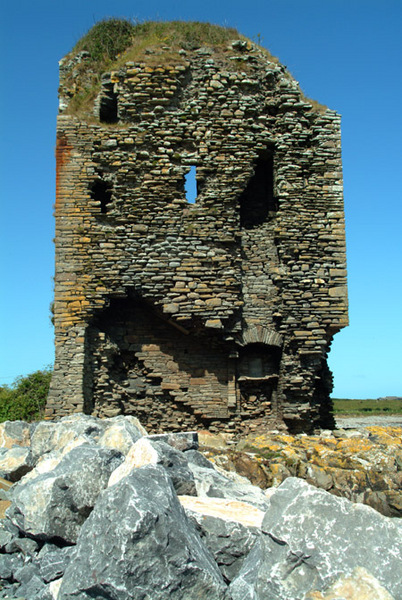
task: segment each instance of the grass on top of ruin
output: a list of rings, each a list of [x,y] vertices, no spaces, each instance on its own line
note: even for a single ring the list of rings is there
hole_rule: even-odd
[[[72,63],[70,75],[66,77],[67,85],[74,91],[67,114],[87,116],[92,112],[94,99],[99,92],[102,73],[120,70],[127,62],[144,63],[149,67],[186,64],[185,50],[191,51],[204,46],[211,48],[225,61],[228,53],[233,54],[230,43],[236,40],[247,42],[249,49],[253,43],[264,53],[269,61],[279,63],[279,60],[271,55],[268,50],[249,40],[238,32],[235,28],[224,27],[204,22],[178,21],[149,21],[140,23],[122,19],[111,18],[103,20],[94,25],[73,47],[70,57],[84,51],[90,55],[78,64]],[[250,65],[239,50],[239,61],[227,60],[227,66],[232,70],[249,71]]]
[[[70,54],[71,56],[83,51],[89,52],[89,58],[77,65],[73,63],[70,76],[71,87],[75,91],[67,113],[85,116],[92,112],[93,102],[100,89],[101,74],[110,71],[117,71],[129,62],[142,62],[151,67],[182,64],[186,62],[184,51],[191,51],[204,46],[212,48],[230,71],[250,72],[251,65],[244,54],[244,48],[237,48],[238,60],[233,60],[233,50],[230,43],[237,40],[245,41],[247,49],[258,48],[271,63],[280,64],[279,59],[272,55],[269,50],[261,45],[260,34],[256,36],[257,41],[252,41],[241,34],[235,28],[216,25],[205,22],[181,21],[152,21],[138,22],[117,18],[109,18],[96,23],[74,46]],[[310,104],[315,112],[324,113],[328,108],[309,98],[301,92],[301,99]],[[292,78],[291,74],[285,70],[285,76]]]
[[[128,61],[143,59],[147,51],[151,51],[150,59],[153,50],[159,49],[167,50],[194,49],[204,45],[210,46],[217,50],[226,47],[229,42],[238,39],[246,39],[235,28],[227,28],[203,22],[196,22],[174,21],[169,22],[157,21],[149,21],[141,23],[137,23],[122,19],[105,19],[94,25],[77,43],[72,50],[73,54],[83,51],[89,52],[92,65],[101,72],[107,69],[115,69]],[[167,53],[165,60],[169,58],[169,53]]]

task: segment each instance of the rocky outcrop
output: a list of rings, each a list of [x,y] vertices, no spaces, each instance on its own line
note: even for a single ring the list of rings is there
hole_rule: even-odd
[[[402,516],[402,428],[374,426],[358,430],[344,431],[346,430],[324,431],[313,436],[284,434],[272,432],[262,435],[249,436],[235,444],[231,438],[223,435],[215,436],[207,433],[199,434],[203,451],[216,465],[245,476],[253,483],[264,489],[277,486],[290,476],[301,478],[315,486],[352,501],[367,504],[387,516]]]
[[[19,430],[29,431],[23,436],[8,436],[6,454],[16,448],[26,448],[32,455],[31,471],[2,491],[9,503],[5,517],[0,520],[0,598],[32,600],[146,600],[192,600],[196,598],[215,600],[329,600],[341,597],[350,600],[396,600],[402,596],[402,584],[399,575],[402,553],[402,522],[382,515],[370,507],[338,497],[297,478],[289,477],[278,486],[264,491],[236,473],[225,471],[198,452],[196,435],[189,434],[161,437],[147,436],[140,424],[124,418],[102,420],[76,415],[56,423],[21,424]],[[0,436],[9,426],[1,424]],[[180,490],[190,491],[192,495],[181,495]],[[132,442],[129,449],[127,431]]]

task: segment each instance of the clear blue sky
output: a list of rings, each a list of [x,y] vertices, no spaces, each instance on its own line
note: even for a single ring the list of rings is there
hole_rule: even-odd
[[[1,13],[0,36],[1,93],[0,98],[0,200],[1,204],[0,225],[0,384],[11,383],[15,377],[53,363],[53,333],[48,312],[53,293],[54,249],[52,241],[54,230],[52,211],[55,177],[54,151],[57,107],[58,62],[96,21],[106,17],[122,17],[143,20],[196,20],[237,27],[242,34],[261,42],[288,67],[307,95],[341,113],[349,280],[350,326],[335,337],[329,362],[335,377],[334,396],[362,398],[402,394],[402,36],[402,0],[203,0],[199,2],[180,0],[148,0],[143,3],[124,0],[15,0],[5,2]]]

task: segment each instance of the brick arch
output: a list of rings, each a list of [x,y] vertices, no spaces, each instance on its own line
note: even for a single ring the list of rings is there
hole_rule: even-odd
[[[272,346],[281,347],[283,343],[283,339],[281,335],[274,331],[262,326],[257,325],[255,326],[247,327],[242,333],[238,343],[242,346],[250,344],[259,343]]]

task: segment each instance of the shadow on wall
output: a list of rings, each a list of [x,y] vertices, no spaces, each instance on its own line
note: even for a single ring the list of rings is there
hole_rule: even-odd
[[[216,418],[227,418],[228,370],[228,350],[225,345],[202,332],[198,335],[187,335],[162,319],[148,305],[128,299],[112,300],[110,307],[104,310],[88,329],[86,343],[85,412],[108,417],[112,412],[136,415],[144,420],[144,414],[155,411],[155,404],[159,407],[161,420],[166,418],[176,402],[185,403],[187,413],[197,415],[200,421]]]

